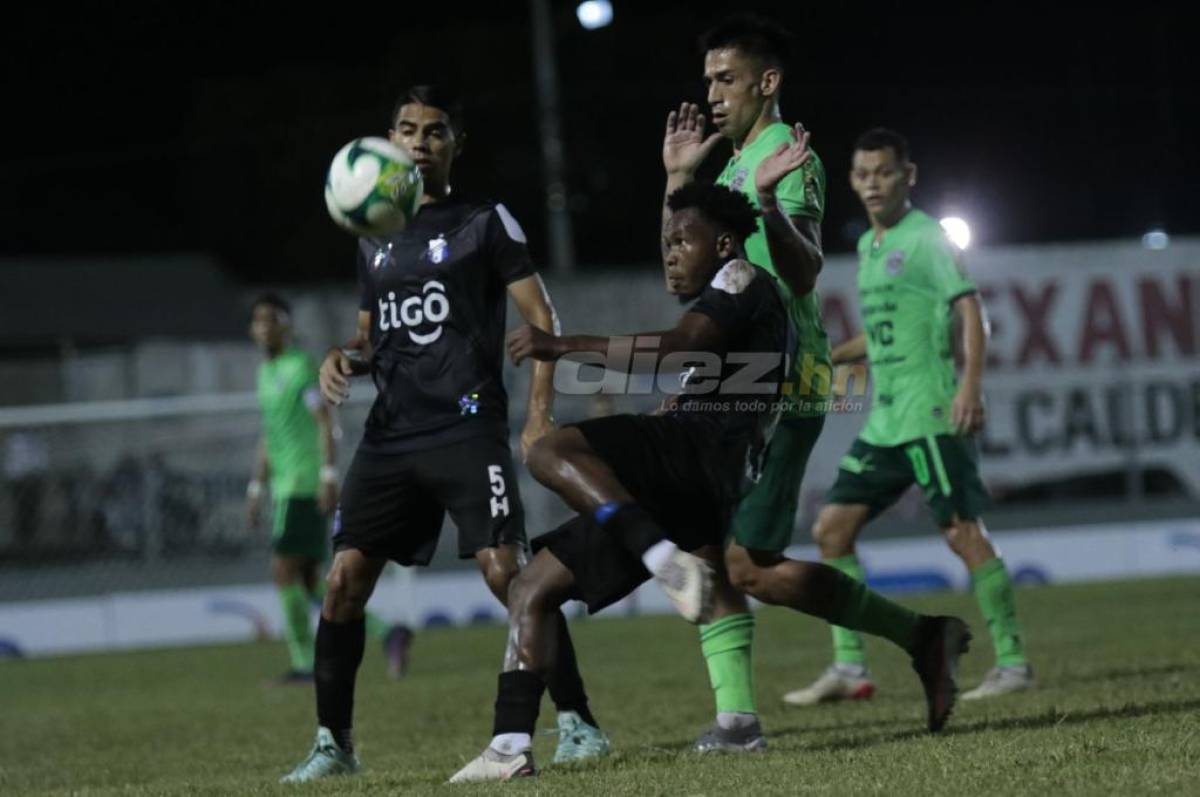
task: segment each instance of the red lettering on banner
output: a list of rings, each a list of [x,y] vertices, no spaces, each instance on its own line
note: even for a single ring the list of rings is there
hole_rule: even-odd
[[[1146,354],[1152,358],[1158,358],[1160,350],[1160,336],[1169,335],[1182,355],[1194,355],[1197,350],[1196,310],[1193,303],[1193,286],[1189,276],[1179,275],[1177,289],[1171,291],[1178,300],[1172,305],[1164,294],[1163,285],[1155,278],[1145,278],[1139,281],[1138,290]]]
[[[1047,328],[1050,311],[1057,297],[1059,285],[1056,281],[1047,281],[1037,295],[1027,294],[1019,283],[1013,283],[1011,287],[1013,297],[1025,321],[1025,337],[1018,351],[1016,359],[1018,365],[1025,366],[1033,362],[1039,353],[1051,364],[1060,364],[1062,358]]]
[[[1121,360],[1128,360],[1130,356],[1130,347],[1127,334],[1124,328],[1117,302],[1111,285],[1105,281],[1096,281],[1091,284],[1086,303],[1086,316],[1080,342],[1079,362],[1087,364],[1094,359],[1096,349],[1105,345],[1113,345]]]

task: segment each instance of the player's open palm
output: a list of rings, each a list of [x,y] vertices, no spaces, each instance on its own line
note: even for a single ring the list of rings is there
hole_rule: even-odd
[[[333,405],[338,406],[350,396],[350,383],[349,379],[352,374],[352,365],[348,356],[341,349],[333,348],[326,355],[319,369],[319,383],[322,396]]]
[[[810,134],[799,122],[794,128],[794,138],[780,145],[768,156],[761,161],[755,175],[755,186],[759,195],[773,195],[780,182],[789,174],[800,168],[811,159],[812,153],[808,146]]]
[[[668,114],[663,145],[663,160],[665,169],[668,174],[685,174],[690,175],[695,172],[716,146],[721,137],[719,131],[705,136],[706,121],[698,105],[691,103],[682,103],[678,111],[672,111]]]

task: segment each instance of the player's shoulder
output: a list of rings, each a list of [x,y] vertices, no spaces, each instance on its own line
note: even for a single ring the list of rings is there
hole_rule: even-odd
[[[463,200],[462,211],[463,225],[472,222],[477,222],[485,225],[498,224],[498,229],[502,229],[510,239],[519,243],[527,243],[527,239],[522,227],[512,212],[504,202],[493,198],[475,197]]]
[[[936,219],[918,208],[914,208],[909,211],[904,220],[905,227],[910,235],[919,243],[941,246],[948,243],[948,239],[944,230]]]
[[[709,287],[715,290],[734,295],[742,294],[748,291],[759,275],[766,275],[765,271],[745,259],[732,259],[719,269],[710,282]]]

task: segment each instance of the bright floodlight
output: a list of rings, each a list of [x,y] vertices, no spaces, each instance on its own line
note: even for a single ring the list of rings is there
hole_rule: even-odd
[[[964,219],[957,217],[947,217],[940,220],[940,223],[948,238],[959,248],[965,250],[969,246],[971,239],[971,232],[968,224]]]
[[[1152,229],[1143,235],[1142,239],[1142,243],[1145,248],[1152,250],[1161,250],[1166,249],[1169,245],[1169,236],[1163,229]]]
[[[611,3],[607,0],[587,0],[577,5],[577,17],[580,23],[585,29],[592,30],[604,27],[610,24],[613,18],[613,9]]]

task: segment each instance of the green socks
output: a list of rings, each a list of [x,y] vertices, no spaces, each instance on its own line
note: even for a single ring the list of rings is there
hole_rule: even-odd
[[[742,613],[725,617],[711,624],[700,626],[701,649],[706,661],[718,713],[756,713],[754,697],[752,660],[751,653],[755,620],[752,614]]]
[[[1010,577],[1003,560],[998,557],[986,562],[971,572],[972,588],[982,614],[986,621],[996,654],[996,665],[1002,667],[1027,665],[1020,625],[1017,619],[1014,594]]]
[[[859,633],[841,626],[831,625],[835,663],[865,665],[864,641]],[[838,570],[847,576],[861,583],[865,582],[865,573],[855,554],[845,556],[824,561],[824,563]]]
[[[908,652],[915,643],[919,615],[868,588],[863,581],[863,570],[854,554],[824,562],[841,573],[834,583],[830,602],[833,609],[830,620],[834,625],[835,663],[863,664],[865,660],[861,636],[857,632],[863,632],[888,639]]]
[[[291,661],[291,669],[298,672],[312,673],[314,662],[314,640],[311,627],[309,597],[304,587],[297,583],[277,588],[283,615],[284,635]]]

